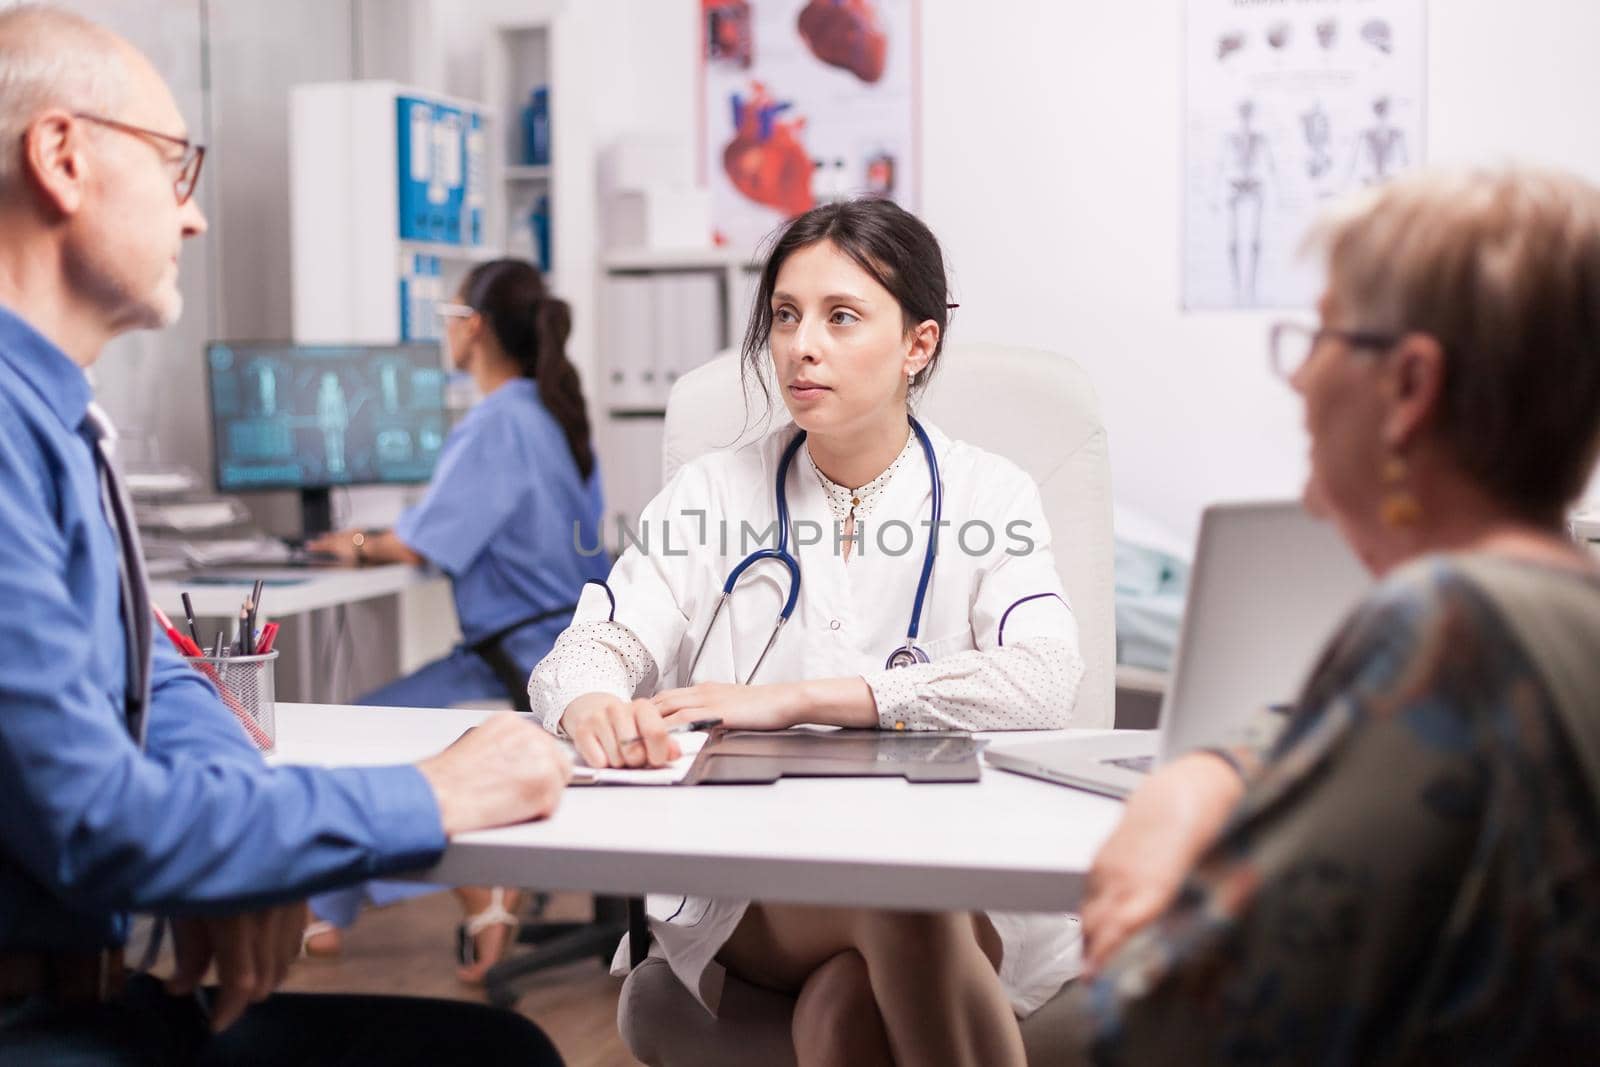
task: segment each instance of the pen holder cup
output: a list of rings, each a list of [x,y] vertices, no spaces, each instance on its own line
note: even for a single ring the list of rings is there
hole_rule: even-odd
[[[231,710],[253,742],[263,751],[271,751],[275,745],[275,668],[280,652],[274,650],[263,654],[214,657],[210,656],[188,657],[189,663],[216,686],[226,706]]]

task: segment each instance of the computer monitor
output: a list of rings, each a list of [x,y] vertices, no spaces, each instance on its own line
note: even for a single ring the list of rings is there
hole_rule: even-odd
[[[307,536],[327,530],[331,523],[330,489],[340,486],[425,483],[430,478],[449,426],[445,403],[446,377],[438,344],[360,345],[297,345],[280,342],[217,342],[207,345],[215,482],[219,492],[298,489]]]

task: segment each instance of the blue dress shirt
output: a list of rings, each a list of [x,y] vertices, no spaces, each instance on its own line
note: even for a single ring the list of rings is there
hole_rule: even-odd
[[[102,507],[94,459],[83,426],[92,391],[81,369],[17,315],[0,306],[0,789],[0,948],[91,950],[126,940],[126,912],[214,913],[266,906],[341,884],[431,864],[446,845],[437,805],[425,780],[413,766],[339,770],[268,766],[206,680],[189,668],[162,633],[156,633],[145,748],[139,749],[124,722],[125,643],[119,606],[118,548]]]
[[[394,530],[399,539],[450,576],[462,636],[468,645],[532,615],[575,603],[586,579],[605,579],[611,562],[600,546],[601,506],[598,471],[583,481],[559,423],[543,404],[535,381],[518,377],[492,391],[464,417],[448,437],[424,500],[401,516]],[[512,659],[531,669],[569,622],[570,612],[507,636],[505,646]]]

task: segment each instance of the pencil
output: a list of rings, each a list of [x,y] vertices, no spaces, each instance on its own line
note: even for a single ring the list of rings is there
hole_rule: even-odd
[[[719,718],[710,718],[694,721],[669,728],[665,733],[669,735],[707,730],[720,726],[723,720]],[[636,736],[622,740],[619,744],[628,744],[642,742],[644,738]]]

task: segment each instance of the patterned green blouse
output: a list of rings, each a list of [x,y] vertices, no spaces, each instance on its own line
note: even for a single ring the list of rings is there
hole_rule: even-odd
[[[1191,874],[1168,913],[1128,943],[1101,975],[1071,992],[1077,1057],[1097,1063],[1361,1064],[1600,1063],[1600,579],[1572,570],[1481,555],[1433,556],[1405,567],[1381,583],[1336,636],[1222,836]]]

